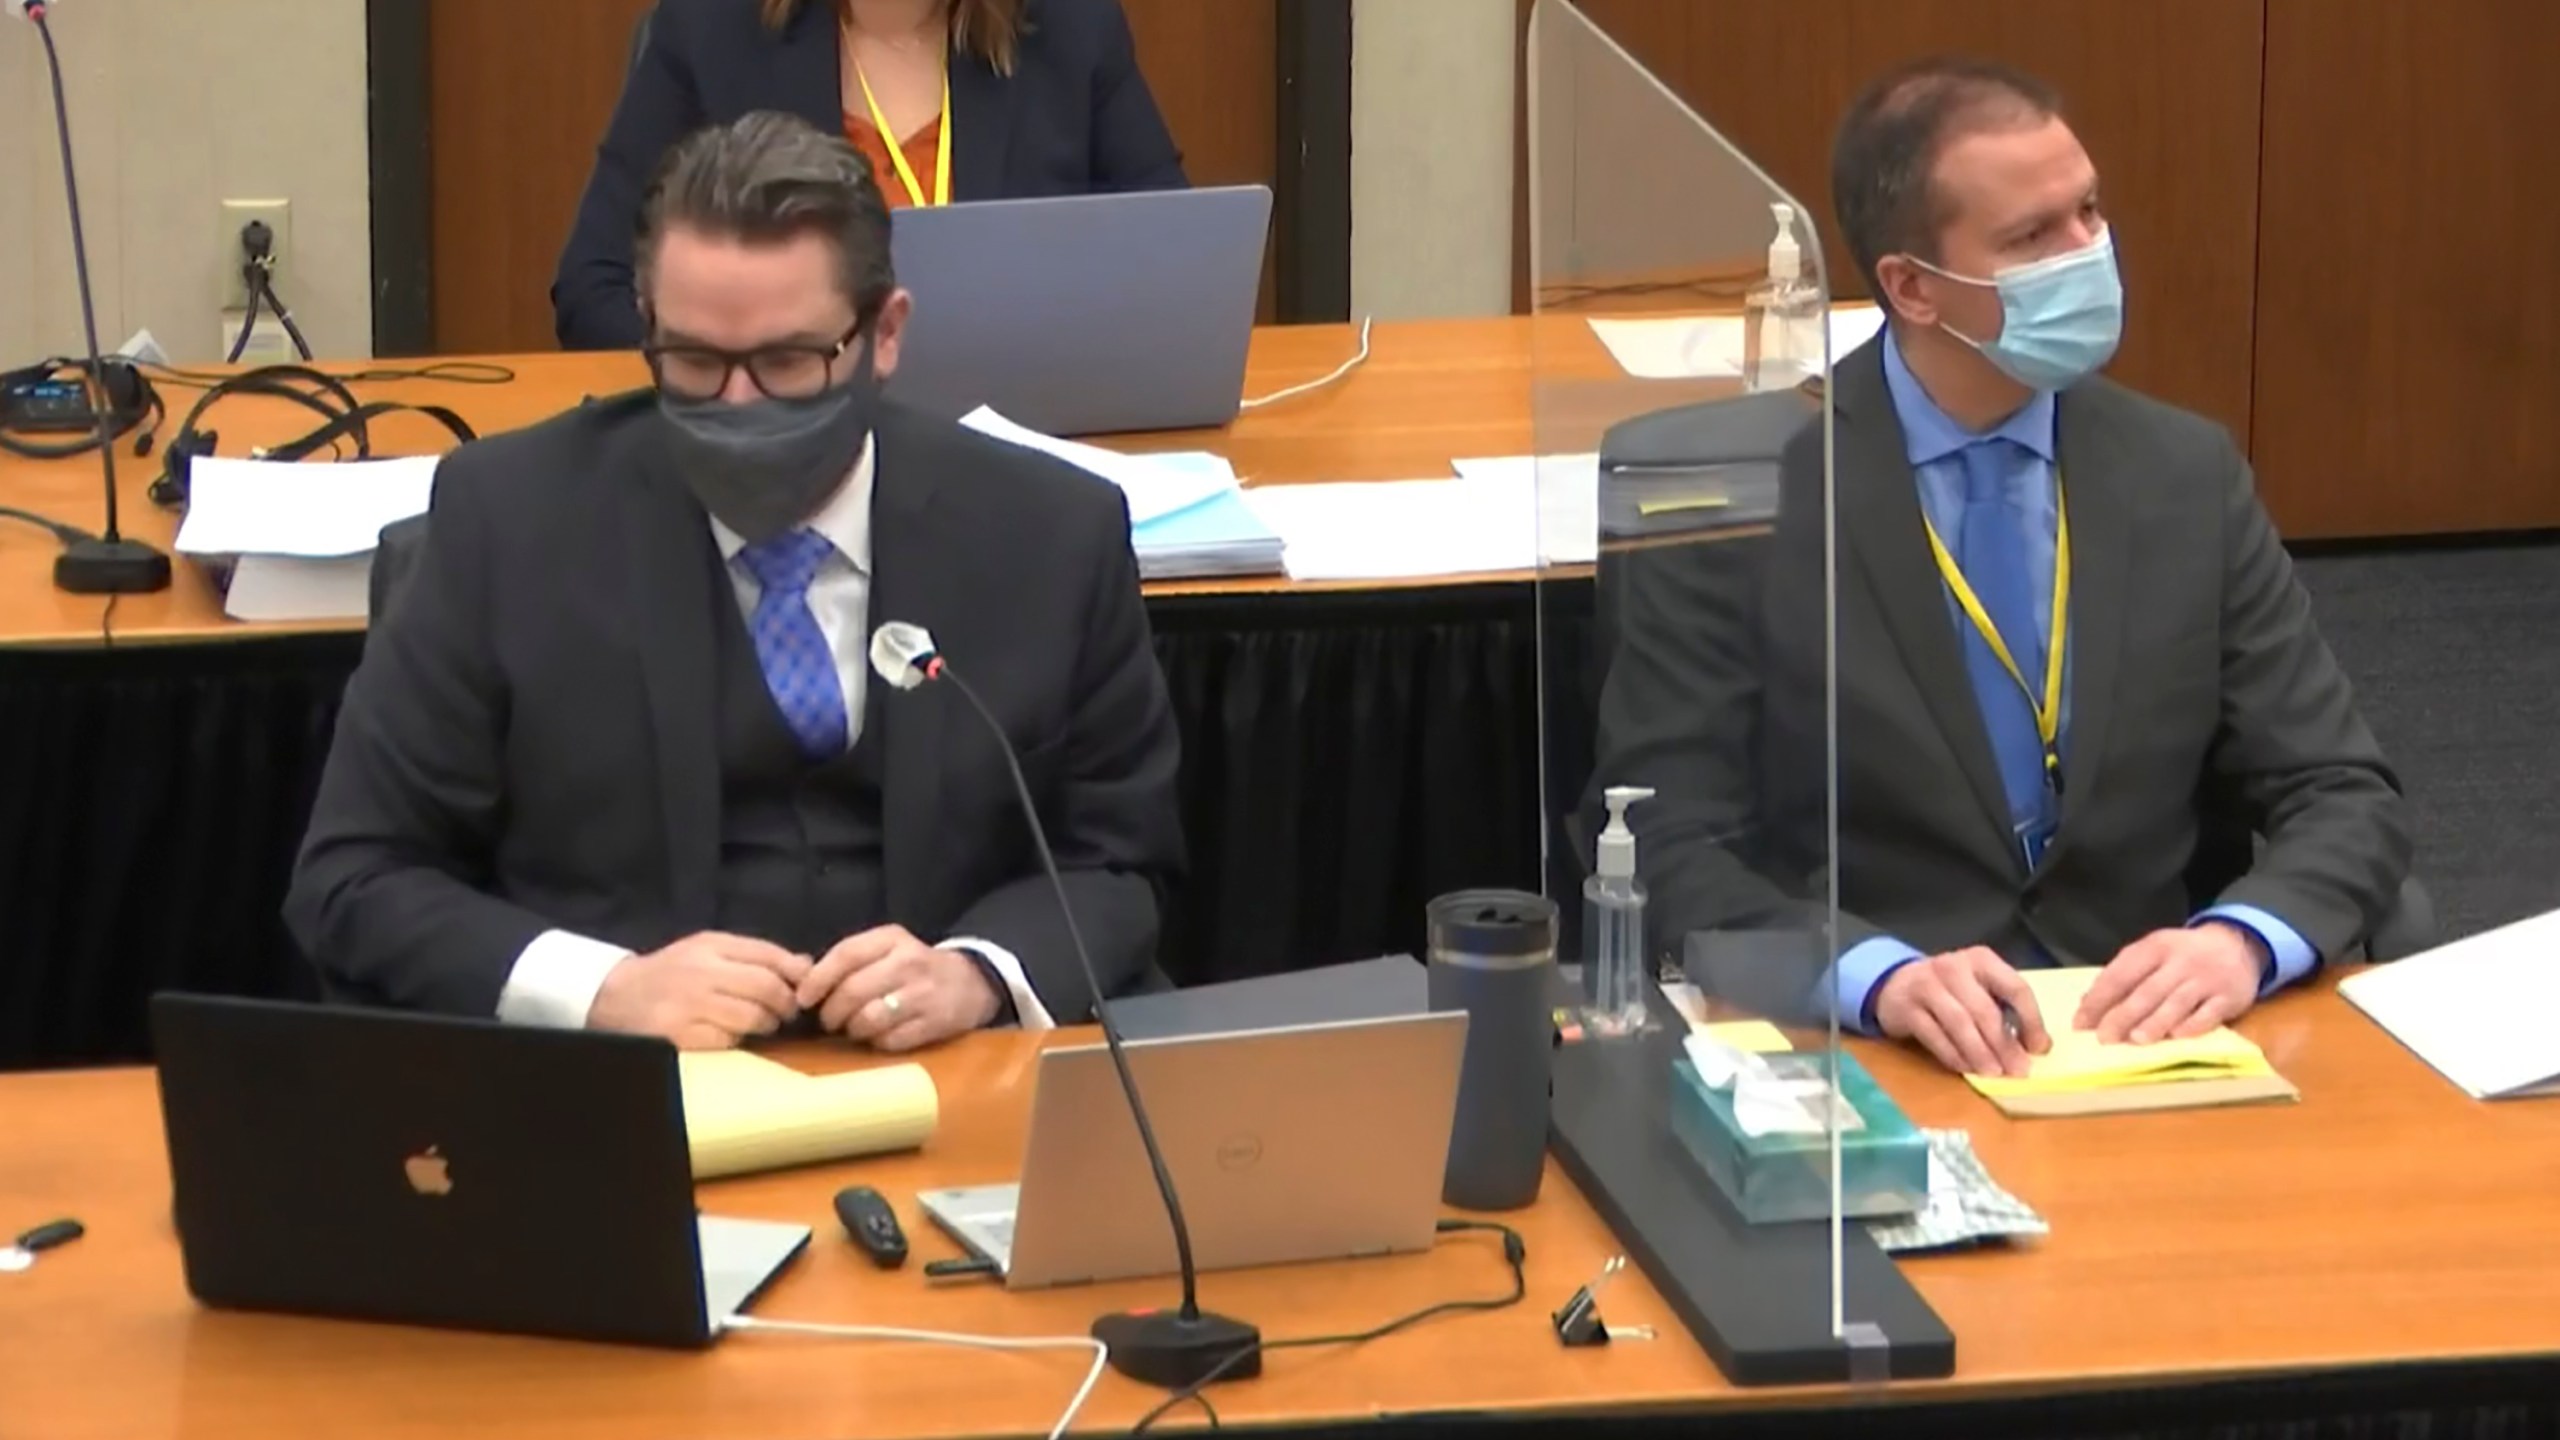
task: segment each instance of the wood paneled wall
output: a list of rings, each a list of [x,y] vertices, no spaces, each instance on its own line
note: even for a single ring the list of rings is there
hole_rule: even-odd
[[[2258,275],[2257,407],[2264,418],[2253,447],[2263,483],[2291,534],[2362,535],[2560,527],[2560,197],[2551,145],[2560,132],[2560,5],[2538,0],[2268,0],[2265,133]]]
[[[1827,219],[1827,152],[1833,126],[1856,88],[1895,62],[1932,53],[1969,52],[2012,62],[2055,84],[2101,171],[2129,288],[2128,334],[2114,376],[2226,423],[2253,455],[2261,491],[2286,534],[2301,539],[2560,527],[2560,198],[2541,150],[2559,129],[2560,6],[2542,0],[1809,0],[1583,0],[1580,8]],[[1844,291],[1860,285],[1835,240],[1832,272]]]
[[[447,353],[545,350],[553,346],[548,286],[595,151],[621,87],[635,22],[653,0],[433,0],[429,46],[435,349]],[[1196,183],[1270,183],[1274,175],[1276,0],[1125,0],[1144,69]],[[1266,265],[1265,312],[1272,289]]]

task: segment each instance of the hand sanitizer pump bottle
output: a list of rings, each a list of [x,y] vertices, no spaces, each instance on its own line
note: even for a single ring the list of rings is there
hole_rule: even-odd
[[[1585,984],[1590,998],[1584,1017],[1585,1034],[1604,1036],[1641,1033],[1649,1024],[1645,891],[1637,876],[1636,841],[1626,822],[1627,807],[1656,793],[1643,787],[1610,787],[1603,794],[1610,818],[1597,843],[1597,863],[1583,894]]]
[[[1768,251],[1768,277],[1748,293],[1745,303],[1744,383],[1749,391],[1790,390],[1822,371],[1825,362],[1824,307],[1820,290],[1803,276],[1802,254],[1796,236],[1796,215],[1793,205],[1773,202],[1771,209],[1776,231]]]

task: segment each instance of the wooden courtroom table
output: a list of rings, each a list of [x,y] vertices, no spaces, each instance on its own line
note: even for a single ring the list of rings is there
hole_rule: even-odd
[[[1593,446],[1606,424],[1643,411],[1731,390],[1730,382],[1651,382],[1626,379],[1580,320],[1508,318],[1377,324],[1370,359],[1331,387],[1245,412],[1227,428],[1108,437],[1109,443],[1131,451],[1210,449],[1226,456],[1246,484],[1448,478],[1452,459]],[[497,385],[414,380],[356,385],[359,399],[445,404],[485,435],[536,423],[594,397],[647,385],[646,368],[634,353],[462,357],[513,369],[517,379]],[[65,595],[50,584],[56,543],[41,529],[0,522],[0,645],[96,645],[108,618],[106,599]],[[348,625],[246,624],[229,620],[207,572],[180,556],[170,591],[116,600],[111,624],[117,643],[250,638]],[[47,463],[0,455],[0,506],[16,506],[96,531],[104,520],[95,455]],[[1244,390],[1250,397],[1323,377],[1357,350],[1355,325],[1261,327],[1253,336]],[[225,397],[208,418],[228,456],[308,431],[317,418],[282,401]],[[178,517],[150,503],[145,491],[160,469],[159,454],[136,460],[130,436],[118,445],[117,470],[126,532],[168,550]],[[441,428],[419,416],[396,416],[376,423],[376,450],[383,454],[440,453],[453,443]],[[1149,594],[1244,593],[1322,588],[1386,588],[1386,582],[1309,587],[1271,576],[1152,584]],[[171,413],[159,430],[164,442],[202,392],[159,381]],[[1428,577],[1411,583],[1432,585],[1532,578],[1523,572],[1475,577]],[[421,360],[329,366],[332,371],[415,367]]]
[[[2321,985],[2272,1001],[2240,1026],[2301,1089],[2299,1105],[2014,1122],[1910,1052],[1860,1042],[1860,1054],[1920,1123],[1969,1128],[1992,1174],[2052,1220],[2053,1234],[2035,1246],[1909,1260],[1906,1271],[1958,1337],[1954,1379],[1859,1392],[1733,1390],[1633,1271],[1605,1297],[1612,1323],[1661,1326],[1660,1340],[1567,1351],[1546,1319],[1615,1247],[1591,1209],[1552,1166],[1541,1201],[1511,1218],[1528,1245],[1526,1300],[1505,1311],[1445,1318],[1363,1347],[1273,1354],[1264,1377],[1211,1392],[1226,1424],[1307,1424],[1403,1415],[1640,1413],[2027,1396],[2402,1364],[2560,1356],[2560,1104],[2470,1102]],[[183,1291],[152,1073],[134,1069],[0,1076],[0,1233],[68,1213],[91,1233],[0,1284],[0,1434],[62,1440],[242,1440],[326,1434],[402,1437],[756,1437],[765,1440],[1040,1433],[1063,1407],[1088,1360],[1069,1352],[1017,1354],[743,1333],[697,1355],[198,1309]],[[985,1282],[928,1287],[921,1264],[956,1252],[910,1205],[918,1187],[1010,1179],[1018,1170],[1036,1038],[985,1033],[926,1056],[942,1092],[942,1125],[923,1152],[705,1185],[706,1210],[812,1224],[812,1247],[751,1309],[756,1316],[1019,1335],[1078,1334],[1103,1310],[1171,1301],[1170,1280],[1011,1294]],[[1426,1255],[1211,1275],[1204,1301],[1259,1324],[1268,1338],[1360,1328],[1437,1300],[1502,1294],[1508,1279],[1489,1237],[1456,1236]],[[829,1197],[855,1182],[876,1184],[901,1208],[916,1255],[903,1271],[877,1272],[835,1226]],[[1125,1428],[1158,1396],[1113,1374],[1096,1391],[1081,1428]],[[804,1046],[789,1057],[814,1070],[868,1063],[851,1052]]]

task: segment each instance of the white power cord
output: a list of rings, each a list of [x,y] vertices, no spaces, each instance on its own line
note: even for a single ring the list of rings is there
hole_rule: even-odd
[[[1356,352],[1328,374],[1315,380],[1291,386],[1263,396],[1244,399],[1241,403],[1242,410],[1253,410],[1276,402],[1323,389],[1341,380],[1370,358],[1372,318],[1365,316],[1361,319]]]
[[[736,1315],[723,1322],[723,1329],[795,1334],[828,1338],[935,1344],[999,1351],[1076,1350],[1091,1352],[1092,1361],[1082,1381],[1048,1434],[1048,1440],[1059,1440],[1070,1428],[1107,1367],[1108,1349],[1102,1342],[1089,1336],[1045,1337],[1001,1337],[887,1327],[830,1324],[770,1319]]]

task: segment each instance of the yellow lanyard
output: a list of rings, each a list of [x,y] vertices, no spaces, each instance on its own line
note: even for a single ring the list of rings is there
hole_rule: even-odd
[[[2068,621],[2071,557],[2067,509],[2061,476],[2056,472],[2056,546],[2050,627],[2041,695],[2029,684],[1997,628],[1937,532],[1924,515],[1924,524],[1937,568],[1962,611],[2028,700],[2042,747],[2048,784],[2059,794],[2061,779],[2061,762],[2058,745]]]
[[[913,205],[948,205],[950,201],[952,124],[948,67],[946,62],[937,147],[935,184],[932,198],[928,200],[905,154],[899,138],[893,131],[858,64],[854,69],[874,126]]]

